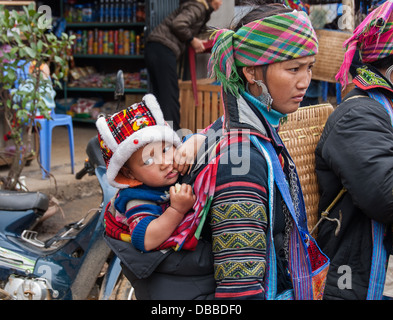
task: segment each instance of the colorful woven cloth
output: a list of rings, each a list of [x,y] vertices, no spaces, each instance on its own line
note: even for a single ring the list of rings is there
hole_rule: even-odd
[[[386,57],[392,54],[393,46],[393,17],[392,13],[393,7],[393,0],[388,0],[371,12],[355,30],[352,37],[345,41],[343,45],[346,49],[343,63],[339,71],[336,76],[336,80],[341,82],[342,86],[345,87],[348,82],[348,73],[355,53],[358,48],[360,56],[363,63],[372,62]]]
[[[299,11],[303,11],[307,13],[308,15],[309,11],[309,6],[308,4],[304,4],[301,0],[284,0],[284,4],[289,7],[293,9],[295,9]]]
[[[233,94],[238,95],[237,90],[241,84],[240,78],[235,68],[245,66],[256,66],[274,63],[311,55],[317,54],[318,50],[318,43],[316,35],[307,14],[296,10],[291,12],[272,16],[249,23],[239,29],[236,33],[232,30],[224,29],[217,31],[215,35],[214,44],[208,66],[210,75],[222,83],[224,90],[230,90]]]

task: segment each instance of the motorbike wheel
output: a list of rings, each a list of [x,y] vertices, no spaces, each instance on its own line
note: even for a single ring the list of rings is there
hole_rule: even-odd
[[[136,300],[134,289],[128,279],[122,274],[120,278],[109,299],[110,300]]]

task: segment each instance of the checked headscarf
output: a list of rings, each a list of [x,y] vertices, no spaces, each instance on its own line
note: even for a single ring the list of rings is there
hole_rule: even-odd
[[[392,13],[393,7],[393,0],[388,0],[370,13],[354,31],[352,37],[345,41],[343,45],[346,49],[343,63],[339,71],[336,76],[336,80],[341,82],[342,86],[345,87],[348,82],[348,75],[350,67],[356,51],[358,49],[362,63],[367,63],[382,59],[392,54],[393,48],[393,17]]]
[[[238,72],[236,67],[265,65],[306,56],[318,54],[318,43],[316,35],[308,16],[305,12],[295,11],[275,15],[251,22],[243,26],[236,32],[227,29],[223,29],[216,32],[214,40],[214,45],[208,66],[210,75],[217,78],[223,86],[224,90],[228,90],[237,95],[238,88],[242,86]]]

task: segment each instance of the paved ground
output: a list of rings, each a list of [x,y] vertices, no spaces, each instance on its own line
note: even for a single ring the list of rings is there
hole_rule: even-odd
[[[87,213],[89,209],[98,207],[101,202],[101,191],[96,177],[87,175],[78,181],[71,172],[70,158],[68,136],[66,127],[55,127],[53,131],[51,159],[51,173],[54,178],[46,179],[42,179],[42,174],[37,159],[33,160],[30,165],[24,168],[22,175],[25,176],[26,186],[29,191],[40,191],[54,197],[59,201],[60,208],[55,215],[45,221],[41,227],[41,230],[49,233],[55,232],[65,224],[78,220]],[[79,171],[83,167],[86,156],[85,148],[89,140],[97,134],[94,123],[74,123],[75,157],[75,173]],[[7,165],[0,167],[0,175],[6,175],[8,171]]]

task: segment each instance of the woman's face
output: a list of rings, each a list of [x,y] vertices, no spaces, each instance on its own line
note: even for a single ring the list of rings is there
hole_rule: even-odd
[[[254,79],[264,81],[273,100],[272,107],[275,110],[284,114],[295,112],[298,108],[300,103],[305,95],[307,89],[310,83],[312,75],[312,68],[315,62],[315,56],[308,56],[299,58],[276,63],[267,66],[266,79],[264,77],[261,66],[255,67]],[[250,92],[255,96],[259,96],[263,90],[254,83],[250,82],[249,84]]]

